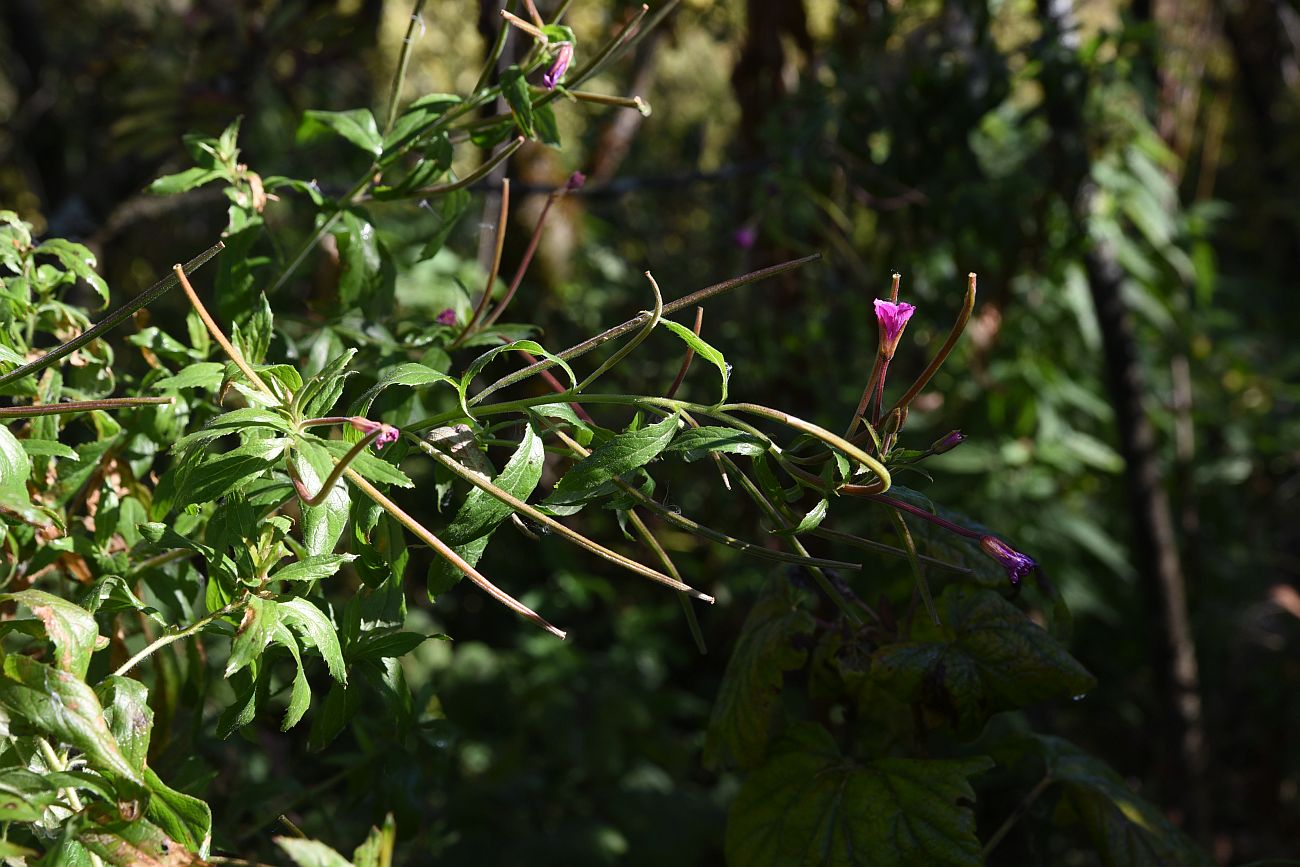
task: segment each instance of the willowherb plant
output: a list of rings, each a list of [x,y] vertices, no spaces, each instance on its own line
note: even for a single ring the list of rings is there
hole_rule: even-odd
[[[507,284],[498,279],[510,193],[506,180],[484,288],[422,315],[394,312],[394,277],[404,265],[385,245],[374,206],[407,206],[430,226],[415,260],[437,255],[471,201],[469,192],[528,138],[558,144],[553,103],[559,96],[647,111],[643,100],[586,93],[579,88],[637,40],[647,9],[584,60],[575,33],[557,22],[503,13],[532,43],[524,59],[494,77],[505,39],[496,41],[474,92],[402,98],[402,82],[423,2],[417,3],[381,127],[368,109],[306,112],[302,136],[333,135],[367,155],[368,165],[346,193],[329,198],[314,181],[261,175],[240,159],[238,121],[217,137],[186,140],[196,165],[151,185],[161,195],[219,182],[231,205],[222,240],[95,325],[61,293],[79,279],[110,300],[89,250],[61,240],[36,243],[19,215],[0,211],[0,268],[4,268],[0,387],[14,405],[0,409],[0,505],[6,524],[5,600],[32,615],[5,620],[0,705],[4,718],[0,855],[24,863],[195,864],[212,857],[213,816],[200,798],[169,786],[151,768],[155,696],[139,677],[154,668],[154,690],[178,663],[196,680],[198,724],[208,692],[206,653],[228,645],[219,677],[230,687],[214,729],[223,738],[276,707],[287,731],[311,711],[310,657],[320,657],[332,683],[310,716],[309,747],[323,750],[361,713],[363,694],[411,697],[394,661],[431,637],[404,630],[409,536],[436,554],[425,583],[432,599],[467,577],[484,593],[561,639],[566,633],[482,574],[477,564],[504,523],[539,528],[678,594],[695,642],[705,650],[691,601],[712,602],[655,537],[655,522],[803,573],[836,608],[833,621],[818,620],[801,580],[775,576],[751,614],[727,672],[707,738],[705,761],[749,771],[732,812],[726,847],[734,864],[803,864],[814,850],[847,863],[889,840],[895,863],[976,863],[1010,825],[979,844],[969,780],[994,764],[986,755],[891,757],[897,744],[943,726],[969,736],[995,712],[1085,692],[1093,679],[1047,632],[993,589],[1023,580],[1037,565],[1005,542],[894,483],[895,473],[960,445],[958,430],[920,451],[900,446],[909,408],[951,352],[976,303],[973,274],[948,340],[892,405],[884,403],[889,366],[914,307],[891,296],[876,301],[879,343],[860,403],[843,436],[766,404],[729,401],[731,364],[703,335],[701,306],[710,298],[809,263],[811,256],[752,272],[668,302],[647,271],[649,306],[637,316],[567,349],[545,349],[532,326],[502,321],[524,279],[553,202],[582,187],[581,174],[549,195],[518,269]],[[778,711],[782,675],[807,664],[812,647],[840,702],[888,718],[892,740],[847,760],[825,724],[792,721]],[[771,533],[758,542],[686,516],[656,496],[653,461],[712,461],[721,481],[755,503]],[[805,539],[907,561],[925,622],[867,605],[858,562],[813,555]],[[189,303],[184,339],[152,325],[127,338],[148,367],[124,398],[104,334],[179,285]],[[679,337],[685,356],[665,393],[603,391],[595,387],[658,328]],[[337,253],[337,291],[310,323],[271,308],[323,240]],[[1069,770],[1090,760],[1065,743],[1042,737],[1025,747],[1073,799],[1097,798],[1106,787]],[[268,259],[265,210],[292,201],[311,210],[313,224],[297,253]],[[831,503],[865,499],[895,526],[898,545],[830,529]],[[563,521],[594,506],[610,509],[650,556],[642,563]],[[417,459],[434,463],[442,520],[414,516],[392,498]],[[675,397],[696,358],[714,368],[718,400],[708,405]],[[396,831],[390,821],[355,852],[355,865],[389,864]],[[347,862],[316,841],[277,840],[298,864]],[[325,591],[341,570],[354,571],[363,589],[343,601]],[[464,144],[495,150],[469,172],[453,168]],[[1095,814],[1103,824],[1129,821],[1112,796]],[[548,390],[502,400],[504,390],[537,377]],[[1128,804],[1170,840],[1179,841],[1156,812]],[[617,347],[583,376],[574,365],[608,347]],[[897,708],[911,708],[918,730],[901,733]],[[210,273],[216,317],[199,296]],[[946,576],[937,600],[929,588],[933,569]],[[33,347],[47,334],[59,344],[43,355]],[[559,478],[539,494],[547,461]],[[922,816],[930,831],[899,836]],[[482,115],[500,97],[510,112]],[[670,317],[696,310],[693,328]],[[490,453],[511,452],[499,470]]]

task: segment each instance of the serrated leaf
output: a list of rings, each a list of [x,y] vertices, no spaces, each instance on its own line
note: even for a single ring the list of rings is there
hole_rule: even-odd
[[[308,639],[325,661],[330,674],[336,681],[346,684],[347,674],[338,637],[333,626],[323,612],[309,601],[300,597],[279,601],[279,613],[282,621]]]
[[[768,581],[746,620],[729,661],[712,711],[705,743],[704,760],[709,767],[753,767],[761,761],[780,717],[780,694],[785,672],[801,667],[807,659],[807,651],[795,643],[813,631],[814,617],[804,606],[802,596],[785,580],[774,577]]]
[[[168,787],[151,768],[146,767],[144,772],[145,780],[152,794],[146,814],[162,831],[201,858],[208,857],[211,840],[212,815],[210,807],[202,800]]]
[[[373,115],[368,109],[361,108],[345,111],[308,110],[304,112],[304,119],[298,130],[298,141],[308,140],[316,136],[320,128],[328,129],[365,151],[377,156],[383,152],[383,140]]]
[[[23,719],[33,727],[83,751],[93,768],[107,772],[143,790],[143,779],[124,755],[111,734],[99,701],[93,690],[78,677],[25,656],[11,655],[4,657],[0,688],[0,705],[12,716]]]
[[[354,402],[350,410],[353,415],[366,415],[376,398],[386,389],[393,386],[419,387],[441,383],[445,383],[455,388],[457,382],[450,377],[422,364],[410,362],[398,364],[384,369],[380,373],[377,382]]]
[[[181,506],[210,502],[245,488],[275,464],[281,449],[276,449],[274,441],[254,441],[218,455],[208,455],[190,472],[182,489],[178,491],[176,505]]]
[[[18,441],[29,457],[52,457],[65,458],[75,461],[79,460],[78,453],[70,447],[55,440],[33,439],[23,439]]]
[[[11,501],[30,505],[30,498],[27,491],[27,483],[32,467],[30,459],[19,442],[5,425],[0,425],[0,493],[5,494],[6,502]]]
[[[356,559],[356,554],[325,554],[311,556],[283,567],[270,575],[270,580],[291,581],[318,581],[332,576],[346,563]]]
[[[679,417],[675,414],[657,423],[649,425],[639,430],[623,432],[597,447],[585,458],[574,464],[543,502],[546,506],[571,506],[585,504],[601,486],[647,464],[666,449],[678,431]]]
[[[756,456],[766,452],[767,447],[763,440],[753,435],[730,428],[713,426],[705,426],[697,428],[689,428],[678,435],[667,449],[669,453],[681,454],[683,459],[688,462],[694,461],[713,452],[723,452],[748,456]]]
[[[983,860],[972,809],[975,793],[966,779],[992,768],[994,762],[984,757],[945,760],[884,758],[861,764],[843,756],[831,736],[818,725],[803,723],[793,729],[775,745],[771,759],[747,777],[728,816],[725,847],[730,867],[791,867],[795,865],[833,865],[837,867],[981,867]]]
[[[660,324],[684,341],[698,356],[711,363],[718,369],[720,375],[721,389],[719,403],[724,403],[727,398],[730,372],[730,366],[721,352],[698,336],[690,329],[678,323],[668,319],[661,319]]]
[[[344,371],[358,350],[354,348],[348,348],[325,365],[318,373],[311,377],[295,395],[294,402],[302,416],[315,417],[332,408],[342,394],[347,378],[353,374]]]
[[[157,391],[178,391],[189,388],[201,388],[214,393],[220,388],[224,376],[225,365],[218,362],[194,362],[175,374],[155,380],[151,387]]]
[[[280,605],[273,601],[252,595],[244,608],[239,625],[232,640],[230,656],[223,675],[228,678],[260,657],[274,636],[276,627],[280,621]]]
[[[1042,701],[1065,699],[1086,692],[1095,685],[1095,680],[1059,643],[1020,610],[991,591],[953,585],[945,590],[938,602],[943,627],[917,623],[913,633],[927,639],[887,645],[873,655],[871,678],[904,701],[921,701],[926,708],[946,718],[959,731],[973,731],[994,712],[1027,706]]]
[[[66,269],[89,284],[100,297],[105,306],[109,300],[109,290],[107,285],[94,269],[96,264],[96,258],[85,246],[59,238],[53,238],[42,243],[36,250],[37,254],[49,254],[55,256]]]
[[[46,636],[55,647],[54,656],[56,667],[83,680],[87,670],[98,639],[98,629],[94,618],[89,612],[73,603],[41,590],[28,589],[15,593],[0,594],[0,600],[17,602],[25,606],[41,621]]]
[[[358,659],[379,659],[391,657],[401,657],[411,652],[424,642],[434,637],[412,632],[397,632],[374,636],[365,636],[350,650],[350,654]]]
[[[1045,761],[1048,775],[1063,788],[1065,802],[1089,834],[1104,867],[1154,867],[1177,864],[1181,867],[1208,867],[1215,862],[1187,836],[1169,821],[1161,810],[1138,796],[1112,767],[1062,738],[1035,734],[1031,740]]]
[[[281,731],[287,731],[298,723],[305,714],[310,704],[311,691],[303,666],[298,641],[283,623],[279,623],[276,628],[274,639],[276,643],[286,648],[290,653],[295,663],[296,671],[291,687],[291,693],[281,725]]]
[[[442,540],[453,546],[464,545],[491,532],[512,513],[512,509],[477,486],[469,492],[454,518],[441,535]],[[499,475],[493,480],[493,484],[522,500],[526,500],[540,480],[545,456],[544,444],[531,425],[527,425],[519,445]]]

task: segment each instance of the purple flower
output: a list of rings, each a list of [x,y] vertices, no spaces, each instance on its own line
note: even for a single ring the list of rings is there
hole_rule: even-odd
[[[558,43],[558,51],[550,68],[543,74],[542,83],[547,90],[554,90],[565,73],[573,57],[573,44],[566,41]]]
[[[880,334],[880,352],[887,359],[892,359],[900,337],[906,325],[916,308],[912,304],[875,299],[874,306]]]
[[[1009,579],[1013,585],[1018,586],[1022,580],[1037,567],[1037,563],[1031,558],[1015,550],[1005,543],[993,536],[983,536],[980,540],[980,546],[985,553],[999,562],[1007,572]]]
[[[361,417],[354,416],[348,419],[353,428],[365,435],[369,435],[373,433],[378,432],[372,444],[375,450],[396,441],[400,438],[400,429],[388,424],[377,422]]]
[[[566,184],[566,191],[574,191],[582,188],[586,181],[586,176],[580,171],[574,171],[570,176]]]
[[[755,228],[751,226],[742,226],[734,232],[732,238],[735,245],[743,249],[749,249],[755,245],[757,238],[757,232]]]
[[[435,320],[438,324],[451,326],[456,324],[457,318],[454,308],[446,308],[437,315]]]
[[[960,430],[955,430],[950,432],[932,444],[930,451],[933,454],[942,454],[951,450],[964,441],[966,437]]]

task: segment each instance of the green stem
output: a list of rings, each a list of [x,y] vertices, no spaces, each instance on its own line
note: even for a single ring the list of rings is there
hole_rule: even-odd
[[[936,609],[930,589],[924,575],[913,538],[902,516],[897,511],[890,511],[890,515],[903,541],[914,576],[918,591],[928,614],[936,627],[941,626],[941,622]]]
[[[0,408],[0,418],[17,418],[66,414],[101,410],[105,411],[151,405],[166,405],[174,403],[173,397],[137,397],[133,398],[116,398],[82,401],[74,401],[52,404],[8,407]]]
[[[448,352],[452,351],[474,333],[475,327],[483,317],[491,303],[492,290],[496,282],[502,257],[509,212],[510,196],[510,183],[508,178],[503,178],[501,182],[500,202],[492,263],[480,301],[476,306],[469,321],[447,348]]]
[[[400,101],[401,91],[412,51],[415,29],[420,20],[420,16],[426,0],[416,0],[400,53],[398,65],[393,78],[387,108],[386,121],[382,137],[386,138],[393,128],[397,115],[398,105]]]
[[[211,623],[242,608],[246,601],[246,597],[236,602],[230,603],[202,618],[184,629],[160,637],[137,653],[115,671],[114,676],[123,676],[143,660],[149,657],[158,650],[175,642],[196,634]]]
[[[37,741],[41,752],[51,770],[56,773],[65,772],[68,766],[67,759],[58,755],[51,744],[43,737],[38,737]],[[67,799],[69,808],[75,812],[79,812],[84,808],[74,787],[68,787],[61,790]]]
[[[981,855],[981,862],[986,860],[994,849],[1014,826],[1028,811],[1030,807],[1046,790],[1055,781],[1049,774],[1039,781],[1029,793],[1020,801],[1000,827],[990,837],[983,847]]]
[[[647,338],[660,321],[664,307],[661,291],[651,272],[646,271],[645,276],[648,280],[653,291],[655,303],[644,326],[636,332],[634,336],[572,390],[580,394],[597,379],[631,353]]]
[[[963,333],[973,310],[976,297],[976,274],[972,272],[968,276],[968,282],[962,308],[954,325],[940,350],[921,374],[891,408],[890,412],[908,406],[926,385],[942,365]]]
[[[765,268],[704,288],[683,298],[663,305],[662,315],[670,316],[678,310],[697,305],[707,299],[768,277],[784,273],[820,258],[818,254],[809,256]],[[584,354],[641,326],[651,314],[647,312],[625,322],[559,353],[556,356],[566,361]],[[534,364],[500,378],[475,395],[469,404],[476,405],[492,393],[555,366],[555,362],[549,359],[543,359]]]
[[[123,322],[138,310],[151,304],[176,286],[179,280],[174,272],[160,280],[87,331],[54,349],[32,362],[0,375],[0,386],[45,369]],[[185,264],[185,271],[194,271],[211,259],[225,247],[224,243],[219,242]]]

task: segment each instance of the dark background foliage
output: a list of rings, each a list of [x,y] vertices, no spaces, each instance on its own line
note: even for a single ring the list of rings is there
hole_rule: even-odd
[[[979,272],[980,302],[964,343],[908,419],[917,446],[960,427],[969,441],[907,484],[1011,537],[1043,564],[1074,610],[1073,652],[1100,684],[1081,701],[1020,714],[1092,750],[1227,864],[1298,851],[1300,542],[1293,513],[1300,487],[1300,353],[1290,335],[1299,323],[1296,78],[1300,13],[1292,2],[763,2],[684,3],[602,86],[647,99],[652,116],[609,110],[564,113],[564,152],[530,144],[509,161],[516,203],[503,274],[518,261],[544,191],[581,168],[590,184],[563,202],[517,303],[561,347],[646,306],[641,271],[653,269],[669,299],[746,270],[817,251],[821,261],[710,304],[703,331],[734,362],[737,397],[762,398],[836,430],[845,423],[871,365],[876,329],[871,304],[898,269],[905,298],[919,306],[895,368],[918,371],[958,310],[967,271]],[[465,585],[431,603],[417,580],[408,591],[411,622],[455,641],[425,644],[404,661],[415,704],[364,717],[326,753],[308,753],[306,735],[257,726],[222,742],[207,730],[198,754],[161,757],[172,781],[203,781],[228,848],[261,847],[283,813],[308,834],[344,848],[393,811],[407,863],[665,864],[719,864],[725,815],[738,781],[700,762],[709,709],[748,608],[772,568],[666,533],[691,583],[719,597],[701,616],[710,654],[696,654],[675,602],[555,543],[493,545],[483,568],[574,635],[563,644],[528,628]],[[359,168],[325,144],[292,142],[303,109],[381,108],[409,5],[390,1],[174,3],[8,0],[0,11],[0,201],[48,235],[84,241],[100,256],[101,271],[122,298],[214,239],[226,207],[217,191],[159,199],[141,192],[153,177],[188,166],[182,134],[215,135],[242,114],[244,158],[261,173],[310,178],[338,194]],[[413,92],[469,87],[497,22],[494,3],[430,2],[412,63]],[[437,275],[473,269],[480,223],[491,223],[496,183],[482,183]],[[660,335],[619,373],[630,390],[666,388],[678,349]],[[737,501],[682,472],[663,481],[687,514],[729,516]],[[569,21],[578,32],[606,32],[632,14],[629,2],[577,2]],[[870,601],[910,585],[905,566],[870,561],[853,586]],[[272,299],[276,309],[316,305],[330,278],[325,263]],[[1043,853],[1013,831],[991,863],[1025,863]],[[978,825],[987,837],[1017,801],[980,798]],[[888,525],[866,508],[844,514],[841,529],[880,536]],[[289,210],[271,219],[277,236],[297,240],[307,230]],[[585,530],[613,539],[614,517],[584,515]],[[428,492],[404,499],[415,512],[436,505]],[[1067,846],[1057,863],[1095,863]],[[706,400],[703,376],[682,394]]]

